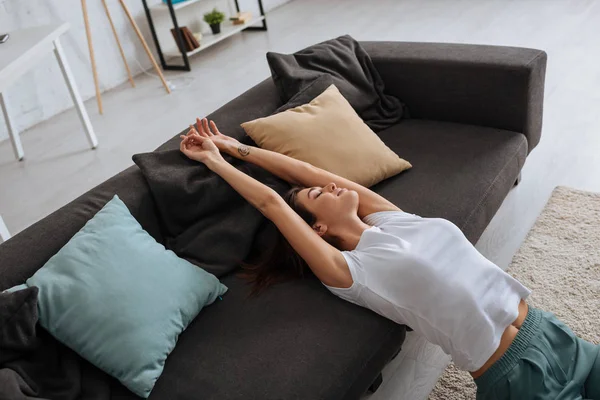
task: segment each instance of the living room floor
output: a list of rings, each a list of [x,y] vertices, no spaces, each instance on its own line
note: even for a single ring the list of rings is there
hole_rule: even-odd
[[[367,2],[359,0],[296,0],[268,13],[269,32],[263,33],[251,32],[239,35],[212,47],[192,58],[192,73],[167,73],[167,77],[176,87],[171,95],[166,95],[157,77],[145,75],[137,76],[135,90],[124,84],[104,94],[104,115],[98,115],[94,98],[85,102],[101,145],[95,151],[89,151],[75,111],[70,110],[32,128],[21,135],[27,158],[22,162],[15,162],[9,141],[0,142],[0,212],[11,232],[15,234],[131,164],[131,154],[150,151],[194,121],[194,117],[206,115],[268,76],[269,71],[264,55],[266,51],[291,52],[336,36],[349,33],[359,40],[374,40],[479,43],[540,48],[548,52],[543,135],[541,143],[528,158],[522,173],[523,180],[509,195],[476,246],[489,259],[506,268],[556,185],[564,185],[591,191],[600,191],[600,68],[600,48],[597,41],[600,31],[600,3],[593,0],[516,1],[430,0],[380,0]],[[410,333],[401,353],[384,371],[384,383],[375,394],[365,397],[373,400],[396,399],[425,399],[448,362],[448,356],[416,334]]]

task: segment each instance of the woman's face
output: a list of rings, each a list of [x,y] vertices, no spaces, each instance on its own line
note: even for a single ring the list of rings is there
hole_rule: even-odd
[[[337,187],[333,182],[323,187],[317,187],[305,188],[298,192],[297,201],[308,211],[315,215],[317,220],[317,224],[323,224],[329,227],[334,226],[341,221],[357,214],[359,202],[358,193],[354,191]]]

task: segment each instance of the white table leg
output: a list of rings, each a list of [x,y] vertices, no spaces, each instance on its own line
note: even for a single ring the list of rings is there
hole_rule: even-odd
[[[0,239],[3,241],[7,241],[11,236],[1,216],[0,217]]]
[[[73,76],[62,47],[58,38],[54,42],[54,51],[65,80],[83,126],[89,142],[92,148],[97,148],[98,142],[86,110],[79,93]]]
[[[10,119],[7,107],[6,101],[2,93],[0,93],[0,104],[10,138],[15,156],[19,161],[23,159],[24,154],[18,131],[15,130]]]

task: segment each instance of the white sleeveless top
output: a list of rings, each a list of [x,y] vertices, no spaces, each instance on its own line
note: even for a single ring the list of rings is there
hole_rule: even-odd
[[[481,255],[454,224],[444,219],[425,218],[399,211],[385,211],[369,215],[363,221],[372,226],[364,231],[355,250],[341,252],[346,260],[354,283],[350,288],[335,288],[327,286],[330,291],[341,298],[369,309],[400,324],[405,324],[424,336],[431,342],[440,346],[453,360],[457,367],[467,371],[476,371],[490,358],[499,345],[503,332],[518,316],[518,306],[521,299],[525,299],[530,293],[526,287]]]

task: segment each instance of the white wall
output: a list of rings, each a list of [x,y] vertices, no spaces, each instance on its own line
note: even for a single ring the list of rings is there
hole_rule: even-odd
[[[95,94],[80,0],[0,0],[0,33],[60,21],[70,22],[71,29],[62,38],[63,46],[83,98],[88,99]],[[71,107],[71,101],[53,54],[49,53],[47,58],[5,91],[12,118],[17,130],[21,131]],[[87,5],[101,90],[105,91],[127,81],[127,76],[107,18],[101,0],[87,0]],[[138,63],[147,70],[151,66],[120,5],[117,0],[106,0],[131,69],[134,74],[141,72]],[[229,14],[234,8],[231,0],[206,0],[188,7],[181,14],[183,26],[192,18],[200,24],[203,12],[216,6]],[[128,7],[153,51],[154,47],[140,0],[125,0]],[[263,0],[266,11],[291,0]],[[253,10],[256,0],[240,0],[240,8]],[[7,138],[6,126],[0,115],[0,141]],[[160,15],[157,28],[161,37],[163,28]],[[92,114],[98,112],[95,106],[88,106],[88,112]],[[158,3],[162,0],[147,0],[150,6]],[[203,25],[203,30],[209,29]]]

